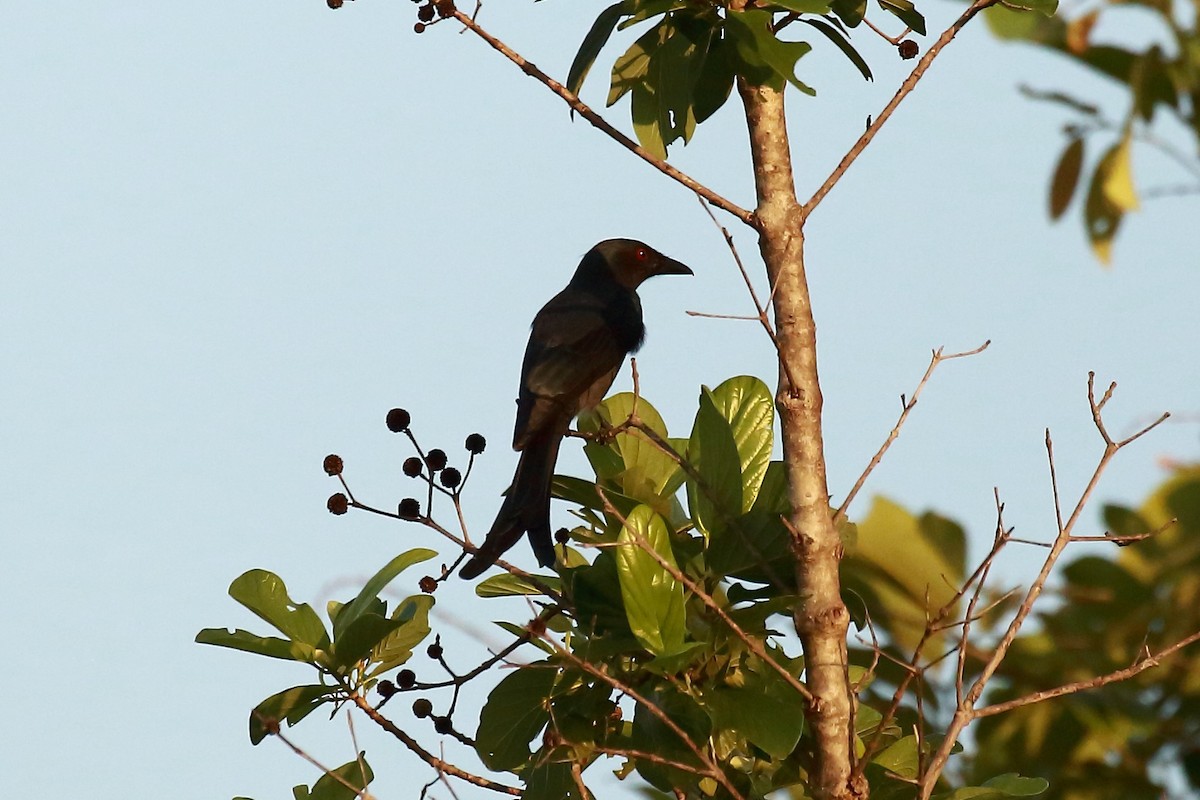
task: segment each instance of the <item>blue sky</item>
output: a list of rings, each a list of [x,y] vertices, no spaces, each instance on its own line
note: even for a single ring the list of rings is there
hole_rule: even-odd
[[[508,450],[517,375],[529,320],[594,242],[612,236],[639,237],[695,268],[695,278],[654,281],[642,290],[650,336],[639,360],[643,391],[680,435],[689,428],[699,386],[747,372],[773,380],[771,347],[755,324],[692,318],[684,310],[744,314],[750,305],[719,235],[693,198],[566,113],[564,105],[477,40],[445,24],[416,37],[411,4],[358,0],[334,14],[320,2],[53,2],[12,4],[0,33],[0,220],[1,486],[0,588],[9,617],[4,769],[12,796],[283,798],[313,771],[274,741],[252,749],[245,738],[246,711],[262,697],[310,677],[298,668],[192,644],[202,626],[261,627],[224,595],[229,581],[251,566],[280,572],[298,597],[324,605],[408,546],[442,546],[427,533],[359,515],[329,516],[321,457],[340,452],[356,494],[390,507],[401,495],[403,443],[382,425],[388,407],[408,407],[422,442],[460,456],[463,437],[476,430],[490,439],[465,501],[473,531],[485,530],[516,459]],[[1053,428],[1064,496],[1077,495],[1101,450],[1084,397],[1087,370],[1120,383],[1108,420],[1122,434],[1166,410],[1193,415],[1125,452],[1100,486],[1099,498],[1134,503],[1164,477],[1159,459],[1197,459],[1197,199],[1154,200],[1125,223],[1110,270],[1093,262],[1076,219],[1047,224],[1044,191],[1063,139],[1061,112],[1022,100],[1016,85],[1071,89],[1120,113],[1120,93],[1054,58],[992,41],[978,25],[961,36],[810,221],[808,256],[819,334],[831,491],[842,496],[894,421],[936,346],[958,351],[994,340],[985,355],[944,365],[856,511],[875,493],[960,519],[978,543],[991,534],[994,485],[1008,503],[1007,520],[1028,537],[1047,536],[1053,523],[1042,431]],[[819,97],[789,96],[797,181],[806,197],[892,93],[908,66],[875,41],[864,45],[877,79],[866,85],[838,52],[820,42],[799,68]],[[487,3],[479,20],[551,74],[561,77],[600,3]],[[744,133],[732,103],[670,159],[744,207],[753,203]],[[437,623],[461,668],[481,657],[487,619],[525,615],[452,584],[439,590]],[[360,724],[358,732],[384,779],[379,797],[411,797],[430,774]],[[353,753],[342,721],[301,726],[296,738],[330,764]],[[1179,181],[1173,165],[1140,149],[1134,163],[1144,186]],[[1029,577],[1029,553],[1014,554],[1001,570],[1006,582]],[[925,11],[939,31],[960,7],[938,2]],[[606,87],[598,67],[583,98],[600,107]],[[582,456],[566,446],[560,471],[582,473]],[[734,229],[742,252],[756,269],[753,237]],[[627,129],[624,105],[608,117]]]

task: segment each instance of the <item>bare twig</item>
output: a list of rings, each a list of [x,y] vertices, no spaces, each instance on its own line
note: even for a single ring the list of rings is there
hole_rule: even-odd
[[[974,16],[988,7],[996,4],[1000,0],[975,0],[939,37],[926,52],[889,102],[846,154],[827,179],[802,208],[803,217],[807,217],[832,189],[875,136],[906,96],[910,94],[940,52]]]
[[[524,73],[537,80],[562,99],[593,126],[667,176],[708,200],[712,204],[733,215],[749,226],[757,228],[756,218],[752,212],[742,208],[656,156],[619,131],[583,102],[576,95],[484,29],[472,17],[455,8],[453,17],[520,68]]]
[[[364,787],[360,788],[356,787],[334,771],[328,768],[289,739],[281,730],[277,724],[267,726],[273,735],[281,741],[297,755],[349,790],[355,793],[355,796],[367,800],[373,800],[374,796]],[[365,767],[364,769],[364,783],[365,781]],[[361,756],[358,757],[361,765]]]
[[[1128,667],[1093,678],[1074,682],[1051,689],[1032,693],[1008,701],[987,706],[977,709],[973,713],[974,719],[1006,712],[1016,708],[1126,680],[1160,664],[1161,660],[1200,640],[1200,631],[1196,632],[1153,654],[1147,654]]]
[[[945,361],[972,356],[981,353],[990,346],[990,338],[978,347],[971,350],[944,355],[942,346],[934,350],[930,363],[910,398],[902,398],[902,411],[894,427],[861,474],[834,515],[835,523],[846,516],[847,509],[864,485],[871,473],[878,467],[887,451],[898,437],[902,428],[937,366]]]

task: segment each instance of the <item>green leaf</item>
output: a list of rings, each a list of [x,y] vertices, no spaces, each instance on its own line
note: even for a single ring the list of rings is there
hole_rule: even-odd
[[[639,506],[627,519],[618,539],[616,554],[617,569],[625,611],[630,629],[641,644],[655,656],[670,655],[682,649],[685,631],[685,613],[683,588],[663,566],[638,543],[639,539],[672,566],[676,566],[667,529],[661,517],[647,506]]]
[[[540,761],[531,769],[522,775],[525,788],[521,796],[523,800],[590,800],[590,798],[581,796],[575,783],[569,763],[546,759]]]
[[[359,754],[361,763],[357,760],[349,762],[333,770],[331,774],[324,775],[315,783],[307,796],[311,800],[355,800],[374,778],[374,773],[365,759],[365,751]]]
[[[817,29],[838,47],[856,67],[865,80],[873,81],[873,74],[866,61],[841,31],[823,19],[801,18],[802,21]]]
[[[502,573],[491,577],[476,585],[475,590],[478,597],[528,596],[540,596],[544,591],[525,578],[508,573]],[[557,591],[561,588],[561,577],[540,575],[536,578],[544,584]]]
[[[687,765],[700,765],[697,757],[680,736],[639,703],[635,709],[631,734],[631,739],[635,749],[648,751]],[[712,725],[708,716],[693,698],[676,690],[669,685],[662,684],[649,691],[643,690],[643,696],[677,725],[692,742],[706,744],[712,731]],[[663,791],[670,791],[675,787],[688,786],[695,776],[683,771],[643,761],[637,761],[637,770],[649,783]]]
[[[429,612],[435,602],[432,596],[422,594],[408,597],[393,613],[391,619],[401,623],[374,646],[371,657],[377,664],[371,671],[370,676],[374,676],[390,670],[408,661],[411,657],[413,649],[430,634],[430,628],[428,618]]]
[[[285,721],[292,727],[323,703],[331,701],[336,690],[334,687],[321,685],[304,685],[294,687],[275,694],[260,702],[250,714],[249,723],[249,736],[253,745],[259,744],[268,734],[268,723],[273,722],[278,726]]]
[[[742,476],[740,466],[741,460],[731,427],[718,408],[709,390],[705,388],[701,392],[698,409],[689,441],[686,458],[698,474],[700,482],[691,477],[686,483],[690,510],[696,526],[708,537],[739,515],[743,500]]]
[[[656,25],[640,37],[614,63],[611,75],[611,83],[606,105],[611,106],[627,93],[631,91],[637,86],[641,86],[649,68],[651,53],[659,46],[661,39],[661,29],[666,21]]]
[[[481,712],[479,726],[476,736],[476,749],[481,759],[490,770],[511,771],[526,763],[530,756],[528,745],[550,720],[545,701],[550,695],[558,675],[558,670],[544,661],[522,667],[510,674],[492,690]]]
[[[664,161],[667,155],[664,133],[660,127],[659,104],[653,93],[641,82],[632,87],[631,111],[632,125],[639,144],[654,157]]]
[[[903,738],[888,746],[875,757],[874,762],[885,769],[909,780],[916,778],[919,770],[917,738],[914,734]]]
[[[866,12],[867,0],[833,0],[830,4],[831,11],[846,25],[851,28],[857,27],[863,19]]]
[[[1084,155],[1084,139],[1075,135],[1064,150],[1054,171],[1049,194],[1049,211],[1052,221],[1060,218],[1068,206],[1078,184]]]
[[[711,40],[701,68],[692,89],[692,100],[693,112],[697,123],[702,123],[711,117],[728,100],[735,82],[736,72],[733,58],[735,47],[729,38],[714,36]]]
[[[703,701],[715,728],[722,731],[736,731],[774,758],[781,759],[789,755],[796,747],[804,728],[804,715],[800,713],[780,713],[784,709],[797,709],[804,703],[795,690],[773,671],[768,671],[764,664],[762,674],[746,671],[744,684],[738,687],[726,686],[705,692]]]
[[[360,661],[368,657],[371,651],[400,626],[403,622],[384,617],[370,612],[359,617],[343,628],[334,640],[334,651],[333,666],[343,672],[352,668]]]
[[[367,581],[354,600],[339,611],[334,622],[334,636],[340,638],[341,633],[351,626],[375,604],[379,594],[392,580],[409,567],[433,558],[437,555],[436,551],[424,548],[416,548],[399,554]]]
[[[662,15],[672,10],[687,7],[687,0],[631,0],[625,4],[628,9],[626,13],[631,13],[631,17],[620,24],[619,29],[623,30],[649,18]]]
[[[778,39],[771,27],[771,12],[754,10],[740,12],[730,11],[726,18],[728,31],[732,34],[737,45],[737,51],[748,65],[764,65],[806,94],[815,95],[815,91],[795,77],[795,63],[812,48],[807,42],[789,42]],[[756,77],[748,74],[747,79]]]
[[[195,639],[197,643],[229,648],[274,658],[312,663],[315,659],[315,649],[311,646],[303,643],[272,637],[262,637],[240,629],[232,631],[218,628],[200,630]]]
[[[743,496],[741,511],[749,511],[753,506],[769,464],[773,447],[774,398],[770,389],[757,377],[741,376],[726,380],[711,392],[712,402],[728,423],[735,442],[740,465]]]
[[[926,35],[926,26],[924,18],[916,9],[911,0],[878,0],[880,7],[898,18],[913,31],[922,36]]]
[[[630,430],[618,434],[608,445],[589,444],[584,448],[599,475],[617,486],[622,496],[651,506],[666,517],[670,512],[670,500],[684,480],[684,474],[677,462],[638,430]],[[635,410],[641,423],[663,439],[668,439],[667,427],[656,409],[643,398],[638,398],[634,407],[634,394],[626,392],[609,397],[595,409],[595,415],[581,419],[580,428],[587,432],[597,432],[602,428],[600,421],[610,426],[617,426],[625,422]],[[579,489],[585,494],[590,489],[592,500],[588,507],[599,508],[594,485],[586,484]],[[613,502],[626,515],[632,508],[625,510]]]
[[[599,54],[608,41],[617,23],[626,12],[624,8],[627,4],[622,0],[603,10],[596,18],[580,46],[569,70],[566,88],[577,96],[590,70]]]
[[[231,597],[292,640],[310,645],[314,648],[322,649],[328,646],[329,637],[320,619],[308,604],[295,605],[289,597],[283,581],[275,574],[265,570],[255,569],[248,571],[234,580],[229,589]]]

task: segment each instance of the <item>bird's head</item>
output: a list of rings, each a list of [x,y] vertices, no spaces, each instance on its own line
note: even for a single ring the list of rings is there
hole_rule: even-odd
[[[588,256],[597,255],[601,257],[618,283],[631,290],[635,289],[646,279],[657,275],[676,274],[693,275],[693,271],[684,264],[668,257],[640,241],[620,238],[604,240],[596,245]]]

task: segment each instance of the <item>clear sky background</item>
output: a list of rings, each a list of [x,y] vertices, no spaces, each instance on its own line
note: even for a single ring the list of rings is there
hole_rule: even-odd
[[[356,494],[389,507],[408,491],[398,467],[409,451],[382,424],[388,407],[406,406],[425,446],[443,446],[461,466],[463,437],[476,430],[490,439],[465,499],[472,531],[485,531],[516,461],[509,448],[517,373],[530,319],[596,240],[637,236],[695,268],[696,277],[654,280],[642,290],[650,336],[639,360],[643,391],[681,436],[689,428],[699,386],[748,372],[774,382],[772,351],[756,324],[686,317],[685,310],[742,314],[751,306],[719,235],[691,196],[568,114],[563,104],[476,39],[445,24],[416,37],[411,3],[357,0],[334,14],[319,0],[238,2],[48,0],[7,4],[0,32],[0,492],[0,590],[6,615],[5,699],[0,717],[0,783],[11,798],[282,798],[314,771],[273,740],[253,749],[244,735],[248,708],[277,689],[310,680],[304,668],[192,644],[200,627],[239,626],[267,632],[224,594],[230,581],[249,567],[271,568],[320,609],[408,546],[445,547],[425,531],[359,515],[329,516],[322,456],[340,452]],[[868,491],[960,519],[978,545],[991,536],[993,487],[999,487],[1021,535],[1045,538],[1053,526],[1042,430],[1053,428],[1064,496],[1075,497],[1101,450],[1085,404],[1086,371],[1121,382],[1108,421],[1123,434],[1168,409],[1192,420],[1169,425],[1123,454],[1099,488],[1101,499],[1135,503],[1164,476],[1159,459],[1196,460],[1200,406],[1198,200],[1154,200],[1125,224],[1108,271],[1090,257],[1074,207],[1063,225],[1046,223],[1045,186],[1063,140],[1061,111],[1022,100],[1016,85],[1069,89],[1123,113],[1119,91],[1050,56],[996,42],[977,24],[962,34],[811,220],[808,255],[820,339],[831,491],[841,497],[891,426],[936,345],[960,351],[994,340],[985,355],[944,365]],[[799,69],[819,97],[789,96],[797,179],[804,197],[819,184],[910,67],[880,43],[865,40],[878,79],[869,85],[823,40]],[[480,21],[553,75],[562,76],[600,3],[492,1]],[[745,135],[733,102],[671,160],[743,206],[753,206]],[[486,621],[527,612],[480,599],[458,581],[439,590],[435,628],[447,636],[451,661],[466,670],[498,636]],[[413,797],[430,772],[360,724],[359,734],[380,774],[379,797]],[[344,725],[314,721],[294,731],[317,758],[338,765],[353,755]],[[1179,182],[1177,167],[1141,149],[1134,162],[1144,186]],[[1030,552],[1012,555],[1001,576],[1014,583],[1029,576]],[[939,31],[962,7],[937,1],[922,9]],[[396,716],[436,751],[437,737],[410,718],[403,697]],[[603,105],[605,68],[584,89],[584,100]],[[566,446],[560,471],[583,473],[577,446]],[[738,244],[757,271],[753,237],[737,229]],[[533,564],[524,543],[512,552],[518,563]],[[397,584],[411,594],[420,568]],[[624,105],[609,118],[628,128]],[[422,653],[416,670],[436,678]]]

